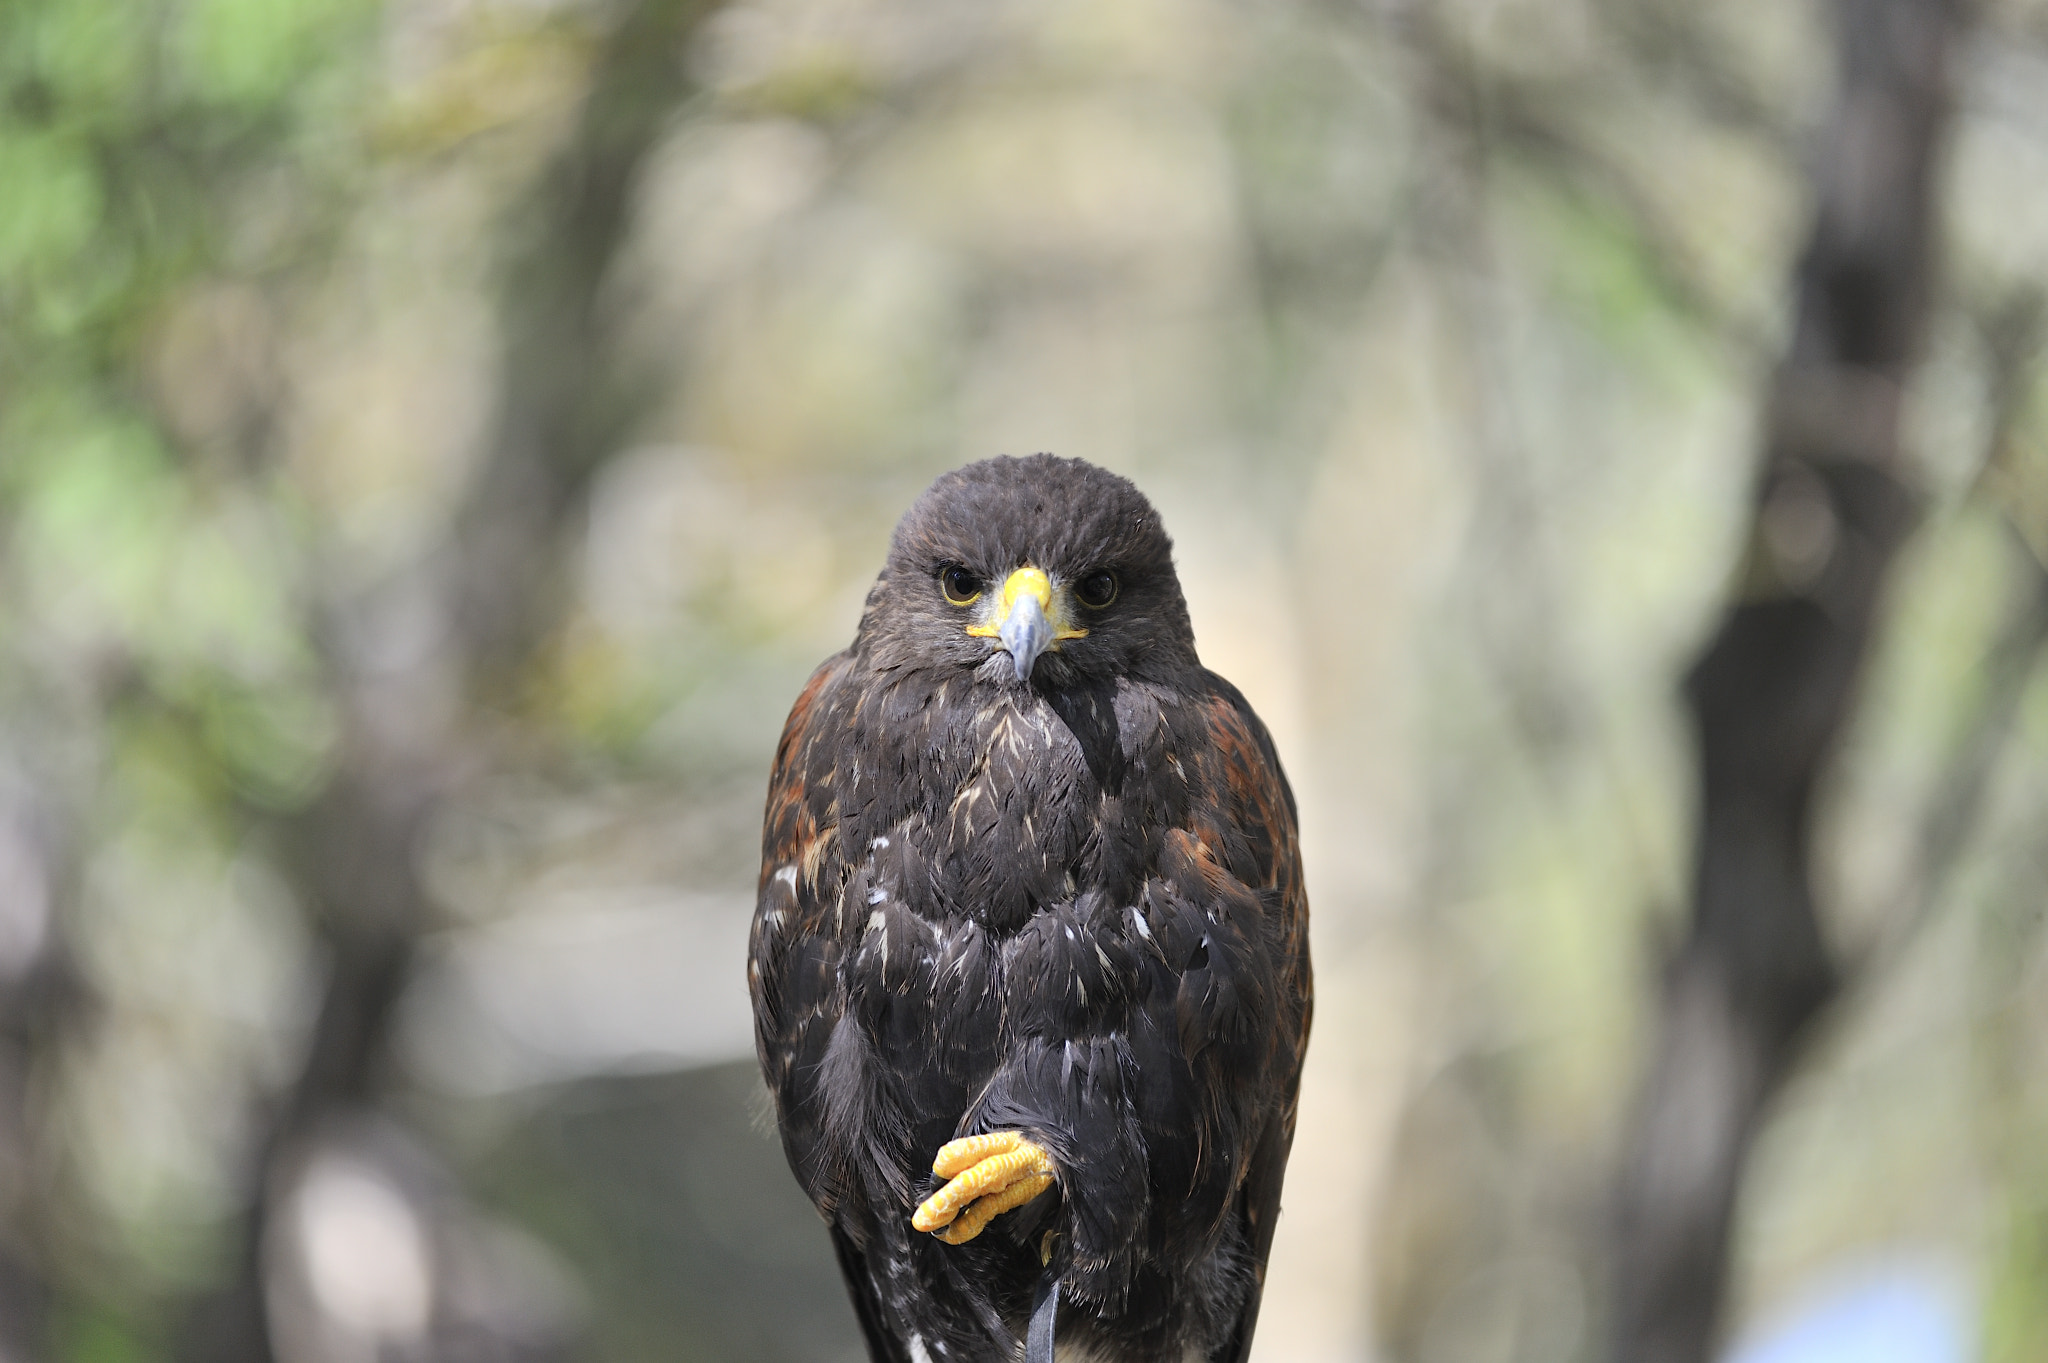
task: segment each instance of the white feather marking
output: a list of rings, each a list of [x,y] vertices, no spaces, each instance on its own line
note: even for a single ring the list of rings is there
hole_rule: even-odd
[[[1134,909],[1134,923],[1141,937],[1148,941],[1152,941],[1152,933],[1145,915],[1141,909]]]
[[[890,840],[885,836],[876,836],[869,845],[870,850],[887,849],[890,845]]]
[[[886,914],[884,910],[878,909],[872,913],[867,921],[866,928],[870,931],[886,931]]]
[[[882,904],[888,897],[888,893],[885,888],[878,886],[869,890],[866,897],[866,902],[872,905]]]
[[[1098,959],[1105,971],[1111,970],[1112,966],[1109,959],[1099,943],[1096,943],[1094,949]]]
[[[782,867],[775,872],[772,879],[787,884],[793,891],[797,883],[798,871],[794,863]]]

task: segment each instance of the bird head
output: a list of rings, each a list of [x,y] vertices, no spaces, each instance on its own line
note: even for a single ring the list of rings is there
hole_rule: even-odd
[[[878,667],[964,670],[993,683],[1055,687],[1080,678],[1165,672],[1194,661],[1193,636],[1167,536],[1155,509],[1129,481],[1082,461],[1042,455],[985,460],[944,475],[910,508],[895,531],[887,564],[869,597],[858,644]]]

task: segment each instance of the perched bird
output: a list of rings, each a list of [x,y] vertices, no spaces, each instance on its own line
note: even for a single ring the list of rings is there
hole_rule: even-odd
[[[822,664],[794,704],[775,755],[748,969],[759,1053],[791,1168],[825,1220],[875,1363],[1087,1360],[1091,1363],[1221,1363],[1248,1355],[1291,1140],[1311,1007],[1307,920],[1293,799],[1266,730],[1241,695],[1200,663],[1168,538],[1153,507],[1130,482],[1081,461],[1042,456],[986,460],[940,477],[900,522],[850,648]]]

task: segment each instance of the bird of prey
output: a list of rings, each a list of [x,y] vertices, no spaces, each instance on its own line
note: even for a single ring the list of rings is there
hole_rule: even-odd
[[[1148,500],[1130,482],[1081,461],[1040,455],[982,461],[940,477],[900,522],[850,648],[823,663],[795,702],[774,759],[748,970],[760,1057],[791,1168],[826,1222],[874,1363],[1052,1363],[1241,1363],[1250,1347],[1291,1139],[1311,1008],[1306,909],[1293,798],[1265,728],[1237,690],[1200,664],[1168,537]]]

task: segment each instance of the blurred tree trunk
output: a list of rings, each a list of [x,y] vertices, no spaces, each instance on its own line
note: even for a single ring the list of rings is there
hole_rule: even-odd
[[[504,340],[495,419],[486,455],[443,546],[407,573],[368,592],[326,602],[319,636],[343,721],[334,777],[285,831],[288,874],[327,952],[327,980],[303,1068],[271,1116],[250,1179],[235,1280],[195,1309],[180,1350],[190,1360],[264,1363],[275,1355],[265,1299],[265,1232],[308,1144],[334,1119],[377,1099],[394,1012],[433,912],[419,861],[422,837],[441,801],[489,765],[494,710],[516,701],[521,678],[560,611],[562,550],[590,481],[632,415],[611,369],[599,294],[629,230],[639,173],[691,89],[684,64],[691,39],[716,0],[640,0],[621,9],[596,59],[576,134],[514,218],[500,312]]]
[[[1963,0],[1840,0],[1837,10],[1840,86],[1812,173],[1816,215],[1794,279],[1797,311],[1793,339],[1773,378],[1764,422],[1762,468],[1738,597],[1684,683],[1700,753],[1701,789],[1690,925],[1663,978],[1658,1039],[1624,1152],[1617,1203],[1613,1355],[1618,1363],[1705,1363],[1715,1348],[1727,1283],[1731,1224],[1747,1158],[1770,1104],[1798,1063],[1804,1041],[1843,983],[1817,913],[1809,865],[1815,789],[1850,712],[1889,566],[1910,528],[1915,508],[1898,449],[1901,400],[1926,326],[1935,260],[1937,157],[1949,109],[1948,65],[1966,16]]]
[[[88,1023],[95,1002],[73,956],[63,919],[76,897],[75,814],[51,763],[36,760],[25,732],[0,729],[0,1360],[37,1359],[48,1325],[62,1229],[54,1172],[62,1168],[49,1110],[50,1072],[64,1044]]]

